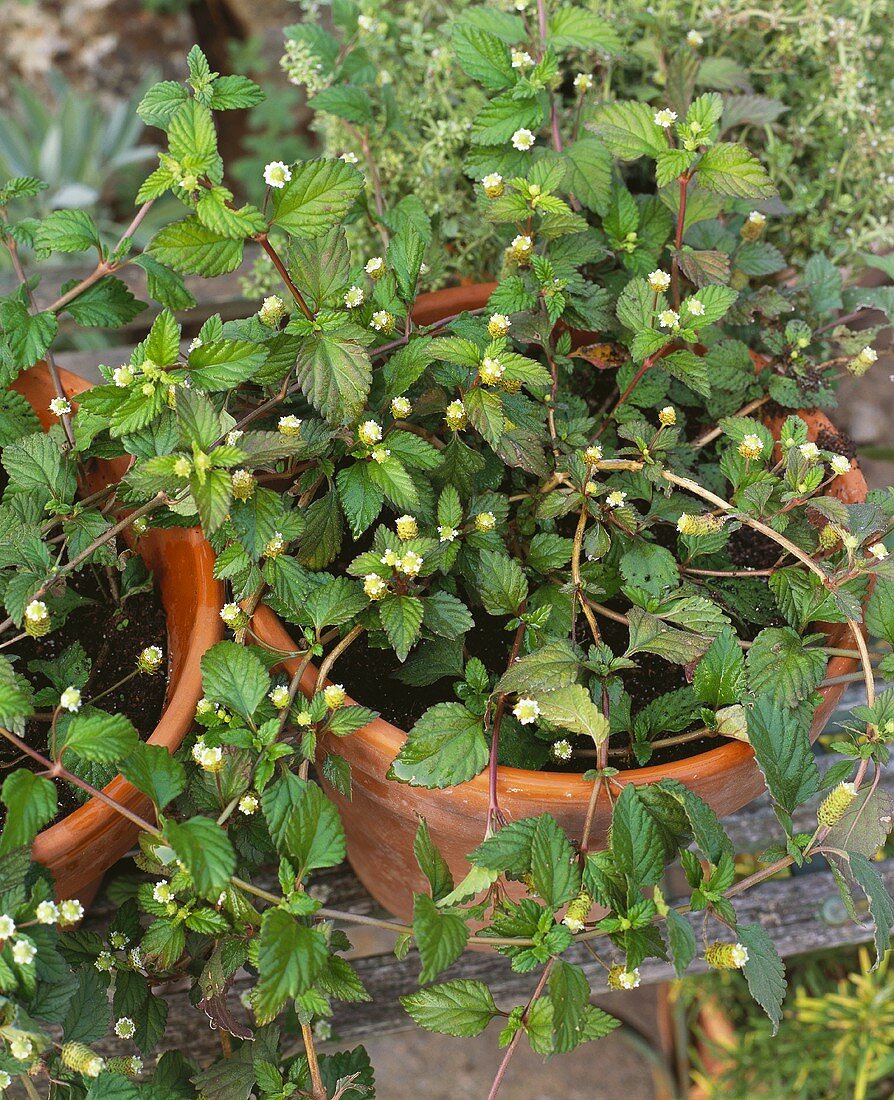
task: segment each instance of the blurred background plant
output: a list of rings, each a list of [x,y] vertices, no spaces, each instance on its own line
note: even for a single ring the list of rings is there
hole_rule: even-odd
[[[789,961],[788,1013],[774,1038],[770,1023],[749,1003],[747,994],[726,975],[710,975],[675,985],[674,1008],[685,1015],[694,1044],[691,1053],[693,1085],[706,1100],[843,1100],[880,1100],[891,1095],[891,1081],[894,1074],[894,987],[891,952],[873,972],[869,952],[863,948],[807,955]]]
[[[780,122],[767,122],[762,135],[752,130],[748,141],[763,141],[762,157],[791,213],[775,229],[794,247],[796,260],[822,250],[838,263],[851,265],[863,251],[885,251],[894,246],[894,52],[889,47],[891,6],[871,0],[771,0],[756,6],[749,0],[624,0],[603,0],[601,10],[618,28],[624,39],[634,44],[614,85],[666,86],[668,60],[681,49],[701,62],[696,80],[700,87],[762,94],[780,100],[787,109]]]
[[[109,103],[74,90],[58,71],[48,74],[48,95],[33,89],[20,80],[14,81],[14,99],[11,109],[0,114],[0,177],[36,176],[45,180],[49,187],[30,200],[33,216],[43,216],[58,208],[90,209],[103,233],[116,238],[133,216],[133,193],[158,150],[135,110],[151,78],[142,84],[130,98]],[[163,207],[152,211],[138,232],[139,241],[148,240],[168,215]]]

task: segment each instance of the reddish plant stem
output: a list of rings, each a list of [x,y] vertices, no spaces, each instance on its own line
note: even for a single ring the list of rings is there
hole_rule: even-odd
[[[302,295],[292,280],[283,262],[274,247],[270,242],[267,233],[258,233],[254,238],[261,246],[267,254],[286,286],[307,320],[313,320],[314,316]]]
[[[486,820],[485,836],[490,836],[494,821],[503,826],[504,819],[499,806],[497,785],[498,771],[498,755],[500,730],[506,697],[505,693],[500,693],[494,709],[490,753],[488,768],[489,792],[489,802]],[[516,661],[527,624],[522,620],[516,630],[507,666],[507,671]],[[518,610],[519,617],[524,613],[525,605],[524,602]]]
[[[688,173],[684,173],[679,179],[679,206],[675,237],[675,254],[672,259],[671,273],[674,308],[678,311],[681,299],[679,281],[679,264],[677,254],[682,247],[685,228],[685,221],[688,187],[691,177]]]
[[[537,986],[528,1002],[522,1015],[521,1024],[516,1031],[507,1049],[503,1059],[499,1067],[488,1095],[487,1100],[494,1100],[501,1086],[513,1055],[524,1031],[524,1025],[527,1021],[531,1008],[542,992],[546,985],[555,960],[551,959],[546,965]]]
[[[103,277],[116,271],[125,266],[130,261],[124,260],[101,260],[93,272],[78,283],[49,306],[47,311],[58,312]],[[125,240],[132,236],[152,207],[154,200],[150,200],[142,205],[129,225],[124,231],[113,251],[113,256],[121,248]]]

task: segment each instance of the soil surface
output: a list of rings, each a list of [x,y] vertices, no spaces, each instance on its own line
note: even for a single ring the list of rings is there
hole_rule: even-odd
[[[74,610],[61,628],[41,638],[26,638],[14,646],[17,668],[24,673],[33,661],[53,661],[72,644],[80,643],[91,662],[91,675],[82,692],[84,704],[97,699],[96,705],[107,712],[124,714],[134,725],[144,740],[151,735],[164,709],[168,681],[163,674],[134,676],[121,686],[110,690],[135,669],[137,656],[146,646],[159,645],[167,658],[168,646],[165,610],[155,589],[130,595],[121,605],[115,606],[104,583],[94,573],[86,572],[78,576],[76,583],[78,594],[90,602]],[[23,766],[39,771],[40,766],[4,741],[0,743],[0,779],[9,770]],[[24,738],[39,751],[46,753],[51,726],[49,721],[37,718],[28,722]],[[64,816],[83,802],[81,795],[65,783],[58,783],[59,816]],[[36,690],[50,685],[42,673],[31,670],[31,678]],[[40,716],[51,717],[50,707],[39,707]],[[0,804],[0,822],[5,809]]]

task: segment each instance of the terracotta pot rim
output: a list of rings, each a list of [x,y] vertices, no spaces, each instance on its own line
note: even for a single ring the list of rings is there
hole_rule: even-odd
[[[701,771],[731,771],[754,760],[754,752],[748,743],[730,740],[714,748],[667,763],[619,771],[616,778],[621,783],[647,784],[668,778],[685,782]],[[535,771],[501,765],[497,769],[498,782],[505,788],[523,789],[536,798],[575,797],[580,791],[570,789],[580,782],[582,773]],[[461,309],[476,309],[485,304],[496,283],[481,283],[441,290],[419,295],[413,317],[427,324]],[[393,758],[407,738],[407,733],[384,719],[378,718],[352,736],[363,738],[372,750]],[[253,625],[258,635],[281,649],[295,649],[287,629],[271,609],[263,604],[256,610]],[[854,497],[864,500],[868,488],[858,465],[837,482]],[[822,410],[797,410],[807,423],[811,439],[822,429],[836,430]],[[854,657],[832,657],[827,664],[827,676],[840,676],[856,670],[858,662]],[[831,624],[826,633],[830,645],[838,649],[851,636],[847,624]],[[487,798],[488,779],[486,771],[458,786]],[[316,689],[317,667],[309,663],[302,678],[301,689],[307,693]],[[831,689],[822,687],[819,692],[825,698]]]

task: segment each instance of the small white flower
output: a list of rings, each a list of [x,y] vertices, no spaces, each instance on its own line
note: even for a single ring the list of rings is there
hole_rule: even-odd
[[[3,1070],[0,1070],[0,1091],[4,1090],[10,1086],[12,1079],[9,1073]]]
[[[400,556],[397,551],[389,548],[385,551],[384,555],[380,558],[380,562],[385,565],[391,567],[397,567],[400,560]]]
[[[55,415],[60,417],[71,413],[72,409],[71,403],[65,398],[54,398],[49,405],[50,411]]]
[[[396,564],[396,568],[402,573],[408,576],[417,576],[419,573],[424,560],[422,556],[410,549],[401,557]]]
[[[250,816],[256,812],[260,804],[258,798],[253,794],[248,793],[242,796],[239,801],[238,806],[239,810],[243,815]]]
[[[572,745],[568,740],[562,739],[553,743],[551,747],[551,754],[556,761],[566,762],[572,757]]]
[[[81,902],[77,899],[65,899],[59,903],[60,922],[67,925],[76,923],[84,917],[84,908]]]
[[[359,159],[358,155],[352,151],[346,151],[340,155],[339,159],[346,163],[353,165],[358,163]]]
[[[60,707],[70,712],[76,712],[80,709],[82,700],[80,690],[73,686],[69,686],[60,694]]]
[[[670,274],[660,269],[656,269],[650,273],[647,277],[648,282],[651,289],[656,292],[661,292],[666,291],[669,287],[671,282],[671,278]]]
[[[29,939],[21,938],[14,943],[12,950],[13,959],[16,964],[21,966],[30,964],[37,955],[37,948]]]
[[[489,173],[482,178],[481,183],[487,197],[492,198],[500,197],[504,190],[504,183],[502,175],[498,173]]]
[[[573,81],[573,87],[580,95],[588,91],[593,87],[594,81],[593,76],[589,74],[581,72],[576,75]]]
[[[658,417],[660,425],[667,427],[676,425],[677,421],[677,414],[675,408],[671,405],[663,407],[659,412]]]
[[[377,463],[380,464],[384,464],[391,455],[391,449],[379,447],[373,450],[370,457]]]
[[[343,301],[346,308],[351,309],[359,307],[363,302],[365,297],[364,290],[360,287],[356,285],[352,285],[344,295]]]
[[[288,312],[285,304],[282,298],[277,295],[272,295],[264,298],[262,305],[257,314],[261,323],[268,327],[275,327],[279,322]]]
[[[477,514],[474,519],[476,530],[483,532],[488,532],[494,530],[496,523],[496,518],[493,512],[489,511],[482,511]]]
[[[691,298],[687,304],[690,315],[700,317],[705,315],[705,307],[702,301],[697,298]]]
[[[870,346],[865,346],[859,353],[858,358],[869,365],[874,364],[878,358],[878,353]]]
[[[26,607],[24,613],[24,617],[26,621],[36,624],[42,623],[47,621],[49,617],[47,606],[43,601],[37,600],[32,600]]]
[[[383,22],[367,14],[359,14],[357,20],[358,28],[367,34],[380,34],[384,28]]]
[[[600,444],[595,443],[587,446],[584,451],[584,460],[589,464],[594,465],[602,461],[603,457],[603,449]]]
[[[267,186],[277,189],[283,188],[287,182],[291,180],[292,176],[290,168],[285,162],[279,161],[274,161],[267,164],[264,169],[263,177]]]
[[[110,932],[109,941],[111,946],[116,950],[120,950],[126,947],[129,942],[129,938],[124,932],[118,931]]]
[[[223,751],[221,746],[209,746],[204,743],[203,739],[199,738],[193,747],[192,754],[194,760],[205,772],[215,773],[221,770],[223,766]]]
[[[677,113],[668,108],[664,108],[654,114],[653,119],[655,125],[667,130],[677,119]]]
[[[510,244],[510,248],[514,253],[522,255],[529,254],[533,248],[533,239],[528,235],[517,235]]]
[[[278,685],[268,693],[268,697],[276,709],[282,709],[290,705],[290,700],[289,689],[284,685]]]
[[[501,379],[504,373],[504,367],[498,358],[492,357],[485,357],[482,362],[479,368],[479,378],[484,385],[493,385]]]
[[[230,602],[223,605],[219,613],[222,620],[227,626],[235,629],[240,626],[244,613],[238,603]]]
[[[614,509],[622,506],[627,498],[627,493],[624,491],[616,490],[609,493],[606,498],[606,502],[609,507]]]
[[[737,968],[742,968],[748,962],[749,956],[747,948],[742,943],[737,943],[732,946],[731,956],[731,960]]]
[[[324,700],[328,709],[334,710],[344,706],[347,700],[347,695],[344,686],[340,684],[331,684],[324,688],[323,694]]]
[[[191,353],[199,348],[203,346],[203,340],[197,336],[193,338],[188,346],[188,353]]]
[[[114,1026],[114,1030],[117,1037],[124,1039],[131,1039],[135,1035],[136,1027],[134,1021],[129,1017],[126,1016],[118,1018]]]
[[[114,967],[114,959],[111,953],[106,950],[101,950],[94,962],[94,967],[101,972],[110,972]]]
[[[285,540],[281,532],[275,532],[272,538],[266,544],[262,555],[267,558],[274,558],[280,556],[285,549],[286,545]]]
[[[14,1059],[24,1062],[30,1060],[33,1049],[33,1045],[31,1040],[25,1036],[20,1036],[16,1035],[9,1044],[10,1053]]]
[[[450,429],[454,431],[459,431],[465,426],[466,420],[466,413],[464,405],[461,400],[454,400],[449,403],[445,410],[445,421]]]
[[[488,333],[492,338],[497,339],[506,336],[511,326],[511,320],[507,315],[500,313],[493,313],[488,322]]]
[[[512,145],[518,151],[527,151],[531,149],[535,143],[536,139],[536,135],[529,129],[525,128],[519,128],[512,136]]]
[[[360,424],[357,430],[358,439],[368,446],[373,446],[382,440],[382,428],[376,421],[371,419]]]
[[[59,908],[54,901],[46,900],[38,904],[35,910],[35,918],[39,924],[48,925],[54,925],[59,919],[60,913]]]
[[[279,433],[288,436],[296,436],[300,435],[302,422],[301,418],[291,414],[279,418],[277,426]]]
[[[152,674],[159,671],[163,662],[163,653],[162,648],[156,645],[152,645],[144,648],[137,657],[137,666],[140,671],[148,674]]]
[[[755,459],[760,457],[764,449],[764,444],[762,439],[756,434],[750,433],[745,435],[739,444],[738,449],[739,454],[748,459]]]
[[[388,334],[394,330],[394,317],[388,310],[377,310],[372,315],[370,322],[370,327],[379,332]]]
[[[377,256],[368,260],[364,269],[367,275],[374,279],[380,279],[385,271],[385,262],[382,256]]]
[[[840,454],[835,454],[830,463],[831,469],[835,475],[842,476],[850,472],[851,468],[851,461],[847,456]]]
[[[658,317],[659,325],[663,328],[672,329],[677,327],[680,319],[678,313],[673,310],[669,309],[661,312]]]
[[[161,880],[155,883],[153,890],[153,900],[160,904],[166,904],[174,899],[175,895],[169,883],[165,880]]]
[[[747,217],[747,221],[753,225],[761,227],[766,223],[766,215],[756,210],[752,210]]]
[[[388,591],[388,585],[386,581],[376,573],[370,573],[365,576],[363,587],[365,595],[371,600],[375,601],[383,598]]]
[[[244,431],[237,429],[233,429],[226,434],[226,444],[230,446],[235,446],[240,438],[244,435]]]
[[[873,544],[868,548],[870,555],[878,561],[882,561],[886,559],[890,556],[890,553],[883,543],[879,541]]]
[[[400,396],[392,399],[390,407],[392,415],[397,419],[404,419],[409,416],[412,410],[412,403],[406,397]]]
[[[513,714],[520,724],[527,725],[534,723],[541,713],[541,709],[536,699],[529,697],[520,697],[513,707]]]
[[[141,952],[139,948],[135,947],[128,952],[128,960],[132,966],[136,969],[142,968],[143,962]]]
[[[814,442],[806,442],[799,445],[798,449],[800,453],[809,463],[813,463],[819,460],[820,456],[820,450]]]
[[[454,527],[450,525],[438,525],[439,542],[454,542],[459,533],[458,530]]]
[[[15,921],[8,914],[0,915],[0,941],[11,938],[15,934],[16,928]]]
[[[692,29],[687,32],[686,41],[689,46],[693,48],[700,48],[704,43],[704,37],[698,30]]]
[[[639,987],[641,979],[639,968],[635,968],[631,970],[625,970],[619,973],[616,977],[617,984],[621,989],[628,990]]]
[[[534,58],[527,51],[519,50],[514,50],[511,54],[511,64],[514,69],[523,70],[530,68],[535,64]]]
[[[116,387],[125,388],[133,382],[134,376],[132,369],[125,364],[114,369],[112,377]]]

